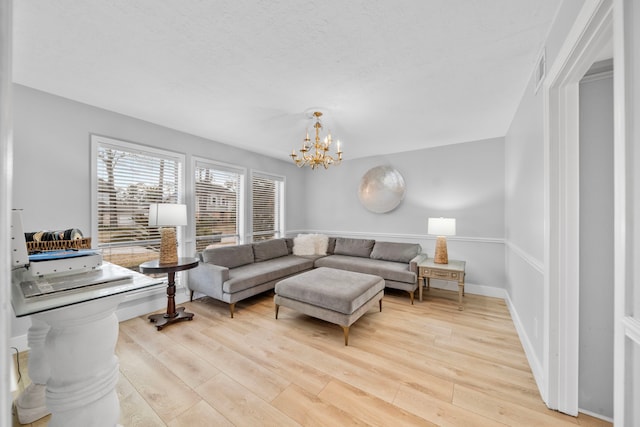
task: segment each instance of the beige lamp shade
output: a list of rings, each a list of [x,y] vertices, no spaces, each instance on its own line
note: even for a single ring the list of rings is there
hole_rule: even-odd
[[[434,262],[440,264],[448,264],[448,253],[447,249],[446,236],[452,236],[456,234],[456,222],[455,218],[428,218],[428,234],[437,236],[435,249]]]
[[[149,211],[149,226],[163,227],[160,229],[161,235],[160,256],[159,265],[165,265],[176,264],[178,261],[176,231],[175,226],[180,226],[187,225],[187,207],[183,204],[150,204]]]

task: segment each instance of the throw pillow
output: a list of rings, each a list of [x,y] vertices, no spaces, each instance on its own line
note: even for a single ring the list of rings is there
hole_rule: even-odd
[[[259,242],[253,243],[253,248],[254,258],[255,262],[265,261],[271,259],[280,257],[288,255],[287,245],[284,239],[272,239]]]
[[[251,244],[243,244],[245,245],[228,246],[211,249],[205,249],[202,254],[203,260],[205,262],[229,268],[233,268],[244,265],[249,264],[254,262],[254,256],[252,246]]]
[[[419,244],[388,242],[381,242],[377,241],[374,246],[370,258],[375,259],[408,263],[421,252],[421,247]]]
[[[315,251],[315,241],[312,235],[299,234],[298,236],[294,238],[293,255],[303,256],[314,255]]]
[[[337,237],[335,247],[334,254],[354,256],[369,258],[376,240]]]
[[[314,255],[327,255],[327,251],[329,239],[328,236],[321,234],[314,234],[314,248]]]

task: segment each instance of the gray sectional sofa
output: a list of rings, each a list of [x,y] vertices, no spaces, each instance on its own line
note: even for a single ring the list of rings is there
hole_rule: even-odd
[[[380,242],[374,240],[336,237],[330,237],[326,255],[300,256],[293,254],[293,239],[274,239],[256,243],[207,249],[198,254],[200,261],[199,266],[189,272],[188,286],[191,292],[191,300],[197,292],[228,303],[231,317],[234,317],[235,303],[252,296],[273,289],[278,281],[283,279],[317,267],[327,267],[376,275],[384,278],[386,287],[404,290],[409,292],[412,304],[417,286],[417,264],[426,257],[419,244]]]

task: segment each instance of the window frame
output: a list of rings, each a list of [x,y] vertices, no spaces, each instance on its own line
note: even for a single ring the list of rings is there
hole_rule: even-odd
[[[191,169],[189,176],[190,182],[190,193],[192,196],[192,200],[190,204],[191,213],[190,214],[191,224],[189,228],[190,235],[193,236],[193,244],[194,252],[196,252],[198,238],[196,227],[196,205],[198,201],[196,193],[196,186],[195,175],[197,170],[201,164],[207,165],[213,169],[218,168],[221,170],[238,174],[240,179],[238,193],[237,222],[237,234],[238,244],[242,244],[246,242],[246,211],[247,203],[246,199],[247,189],[247,168],[233,164],[219,161],[210,158],[199,156],[192,156],[190,165]]]
[[[98,211],[99,194],[98,161],[98,154],[99,148],[103,147],[110,148],[115,150],[144,155],[177,162],[178,166],[178,177],[176,185],[177,203],[185,203],[185,193],[186,155],[181,153],[137,143],[104,136],[95,134],[90,134],[91,156],[91,228],[92,236],[96,236],[91,244],[99,249],[106,247],[126,246],[126,243],[121,243],[101,245],[99,240]],[[185,238],[183,227],[177,227],[177,231],[178,249],[180,254],[184,254]],[[141,242],[156,242],[159,244],[160,238]]]
[[[251,234],[250,235],[251,241],[255,241],[256,236],[267,234],[271,231],[267,232],[256,233],[254,229],[254,220],[253,216],[254,212],[253,187],[253,183],[254,177],[260,177],[264,179],[269,179],[280,183],[279,205],[277,219],[279,227],[276,226],[274,230],[273,229],[274,238],[282,238],[286,236],[285,220],[286,202],[286,176],[258,170],[251,170],[250,183],[251,187],[250,198],[250,214],[249,212]]]

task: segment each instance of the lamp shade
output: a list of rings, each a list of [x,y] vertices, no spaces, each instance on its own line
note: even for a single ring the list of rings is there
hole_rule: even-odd
[[[182,226],[187,225],[187,207],[183,204],[157,204],[153,203],[149,205],[149,226]]]
[[[444,218],[428,218],[428,234],[432,235],[441,236],[452,236],[456,235],[456,222],[455,218]]]

